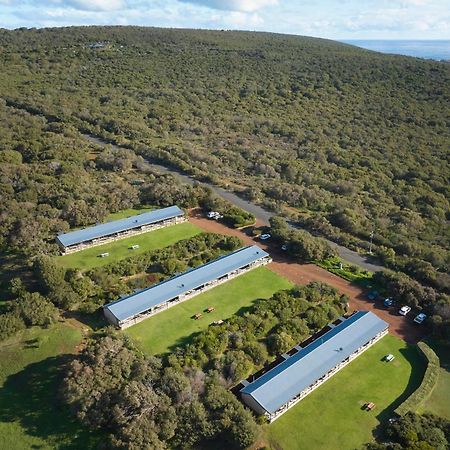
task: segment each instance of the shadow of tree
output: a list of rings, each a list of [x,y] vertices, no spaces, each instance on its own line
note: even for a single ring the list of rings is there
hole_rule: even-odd
[[[77,311],[65,311],[62,316],[66,319],[72,318],[92,329],[93,331],[97,331],[103,328],[108,325],[109,325],[105,318],[100,309],[92,313],[85,313]]]
[[[35,339],[30,339],[25,341],[24,344],[24,348],[39,348],[39,339],[37,338],[33,338]]]
[[[0,421],[7,422],[19,422],[29,435],[37,437],[47,441],[56,448],[73,449],[93,449],[98,447],[97,442],[100,436],[85,429],[72,417],[69,411],[58,398],[58,390],[62,377],[62,367],[73,357],[70,355],[61,355],[43,360],[29,365],[20,372],[9,376],[0,390]]]
[[[400,352],[407,362],[408,361],[411,367],[411,373],[406,387],[402,394],[387,407],[376,416],[380,424],[373,430],[373,436],[378,438],[384,436],[383,431],[384,427],[388,421],[394,414],[395,409],[409,397],[421,384],[426,368],[425,362],[420,355],[415,345],[409,345],[409,346],[400,350]],[[380,382],[389,382],[389,380],[380,380]]]

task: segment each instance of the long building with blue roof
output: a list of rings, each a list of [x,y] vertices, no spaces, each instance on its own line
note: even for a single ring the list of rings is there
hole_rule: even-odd
[[[388,324],[370,311],[359,311],[347,318],[341,318],[340,324],[327,326],[331,329],[304,347],[296,346],[297,352],[291,355],[287,354],[283,355],[284,360],[251,382],[243,381],[244,386],[240,391],[241,400],[259,415],[266,415],[269,421],[273,421],[315,389],[377,341],[388,332]]]
[[[190,270],[153,286],[104,306],[104,314],[109,322],[119,328],[123,329],[135,324],[149,317],[218,285],[259,266],[269,263],[271,259],[269,254],[257,246],[254,245],[242,248],[232,253],[223,256],[199,267]]]
[[[187,220],[182,209],[175,205],[173,206],[144,213],[129,217],[104,223],[63,234],[57,236],[56,240],[62,251],[65,254],[104,244],[116,240],[143,233],[167,226],[182,222]]]

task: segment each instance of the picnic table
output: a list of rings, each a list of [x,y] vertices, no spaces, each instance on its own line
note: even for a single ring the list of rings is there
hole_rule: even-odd
[[[208,308],[207,308],[206,312],[209,313],[213,312],[215,309],[214,307],[210,307]]]

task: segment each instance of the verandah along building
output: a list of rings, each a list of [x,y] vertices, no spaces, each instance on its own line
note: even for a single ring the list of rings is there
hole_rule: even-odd
[[[242,382],[244,386],[239,392],[243,402],[259,415],[265,415],[271,423],[314,390],[380,339],[388,332],[388,324],[369,311],[359,311],[347,318],[343,317],[338,325],[329,324],[331,329],[302,348],[298,346],[294,348],[298,351],[292,355],[284,354],[281,362],[260,376],[250,382],[246,380]]]
[[[104,314],[109,322],[119,328],[124,329],[160,312],[189,299],[203,292],[253,269],[271,262],[271,258],[269,254],[254,244],[243,248],[198,267],[131,295],[104,306]]]
[[[183,222],[187,220],[182,209],[175,205],[169,207],[135,215],[130,217],[113,221],[74,231],[57,236],[56,240],[63,254],[71,253],[92,247],[102,245],[109,242],[125,238]]]

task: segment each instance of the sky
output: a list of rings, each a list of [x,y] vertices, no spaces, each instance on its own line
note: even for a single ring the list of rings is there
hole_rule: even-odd
[[[0,27],[11,29],[22,27],[47,27],[77,25],[134,25],[185,28],[231,29],[265,31],[312,36],[341,40],[356,39],[450,39],[450,0],[0,0]]]

